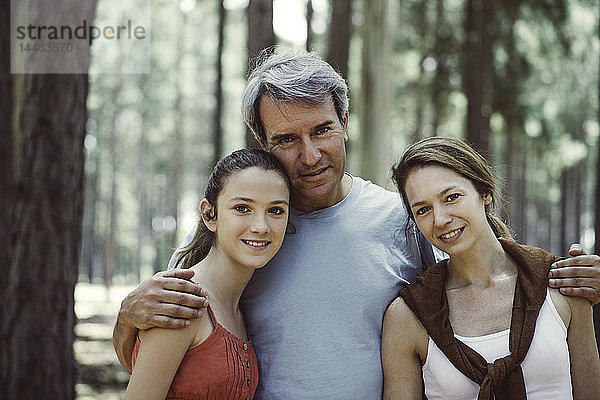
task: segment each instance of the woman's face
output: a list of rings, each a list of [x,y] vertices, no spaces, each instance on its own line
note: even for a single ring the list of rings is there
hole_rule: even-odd
[[[217,250],[235,263],[249,267],[258,268],[263,266],[274,256],[281,246],[287,225],[289,209],[289,191],[283,177],[276,171],[268,171],[258,167],[252,167],[234,173],[227,178],[217,200],[217,218],[207,223],[208,227],[215,232],[215,245]]]
[[[487,237],[492,232],[485,215],[485,206],[491,202],[491,196],[482,197],[469,179],[447,168],[433,165],[428,165],[411,170],[406,180],[405,189],[409,205],[418,228],[433,245],[451,256],[460,254],[471,249],[478,239]]]

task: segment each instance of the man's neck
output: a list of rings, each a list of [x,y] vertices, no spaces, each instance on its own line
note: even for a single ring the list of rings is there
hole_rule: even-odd
[[[307,213],[324,209],[328,208],[342,201],[350,192],[352,188],[352,178],[349,174],[345,173],[344,174],[337,189],[336,193],[331,195],[331,200],[323,202],[322,204],[318,204],[302,201],[297,198],[295,199],[292,193],[291,200],[291,206],[295,209],[299,211]]]

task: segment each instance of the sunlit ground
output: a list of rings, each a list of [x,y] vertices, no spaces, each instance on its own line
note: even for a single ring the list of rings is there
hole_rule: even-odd
[[[78,320],[75,330],[76,338],[74,345],[75,358],[78,364],[78,376],[76,386],[76,400],[101,399],[105,400],[116,399],[122,399],[129,376],[120,365],[112,347],[112,331],[121,300],[128,293],[133,290],[134,286],[113,286],[108,291],[105,286],[96,284],[78,283],[75,290],[75,310]]]

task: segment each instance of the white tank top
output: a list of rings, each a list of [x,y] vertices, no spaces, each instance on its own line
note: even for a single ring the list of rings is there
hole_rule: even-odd
[[[548,293],[536,321],[536,327],[531,345],[521,366],[528,400],[559,400],[572,399],[572,392],[570,372],[570,362],[567,341],[567,330]],[[422,368],[426,395],[429,400],[443,399],[448,400],[460,400],[477,399],[479,386],[456,369],[433,341],[429,338],[427,358]],[[502,331],[478,337],[465,337],[454,334],[457,338],[480,354],[489,363],[509,354],[509,330]]]

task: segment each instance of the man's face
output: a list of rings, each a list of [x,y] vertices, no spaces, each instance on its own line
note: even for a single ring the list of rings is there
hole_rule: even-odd
[[[346,161],[345,143],[348,139],[345,128],[339,120],[332,99],[320,105],[310,105],[288,102],[275,102],[264,95],[260,101],[260,116],[266,135],[266,143],[262,143],[263,147],[277,157],[283,164],[290,178],[292,189],[292,205],[297,209],[308,212],[328,207],[342,200],[345,195],[342,185]]]

